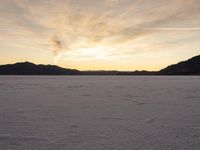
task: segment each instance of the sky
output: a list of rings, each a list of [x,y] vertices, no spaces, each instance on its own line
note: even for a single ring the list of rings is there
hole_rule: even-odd
[[[0,64],[4,64],[28,61],[38,64],[49,64],[58,65],[62,67],[84,70],[159,70],[167,66],[200,54],[200,0],[0,0]]]

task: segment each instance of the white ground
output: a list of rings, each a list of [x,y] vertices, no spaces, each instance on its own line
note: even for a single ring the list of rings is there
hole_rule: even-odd
[[[0,76],[0,150],[200,150],[200,77],[140,77],[90,76],[78,77],[30,76]]]

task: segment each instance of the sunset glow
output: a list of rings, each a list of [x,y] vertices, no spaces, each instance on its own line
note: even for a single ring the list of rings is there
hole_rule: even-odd
[[[168,65],[200,54],[200,0],[156,0],[152,1],[146,0],[43,0],[0,0],[0,53],[0,64],[15,63],[15,62],[28,61],[39,64],[55,64],[64,67],[85,70],[158,70]]]

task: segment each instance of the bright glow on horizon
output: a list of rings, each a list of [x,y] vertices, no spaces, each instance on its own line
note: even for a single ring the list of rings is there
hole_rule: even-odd
[[[152,1],[146,0],[75,0],[47,0],[43,1],[39,0],[0,0],[0,15],[1,19],[0,26],[0,64],[12,63],[22,61],[29,61],[39,64],[55,64],[63,67],[72,68],[83,70],[158,70],[168,65],[200,54],[200,0],[156,0]]]

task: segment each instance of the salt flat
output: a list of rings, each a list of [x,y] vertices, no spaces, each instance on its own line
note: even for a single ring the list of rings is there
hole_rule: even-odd
[[[114,76],[0,76],[0,149],[3,150],[200,150],[200,77],[142,77]]]

